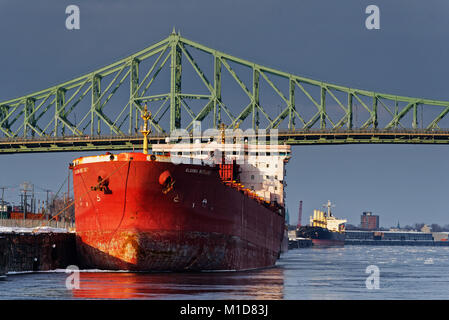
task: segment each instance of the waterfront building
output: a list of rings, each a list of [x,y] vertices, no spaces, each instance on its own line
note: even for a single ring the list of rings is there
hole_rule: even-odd
[[[379,229],[379,216],[377,215],[373,215],[372,212],[363,212],[363,214],[361,216],[361,229],[368,230],[375,230]]]

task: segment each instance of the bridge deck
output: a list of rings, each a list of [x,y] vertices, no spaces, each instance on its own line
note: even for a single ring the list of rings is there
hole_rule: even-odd
[[[396,130],[371,130],[354,129],[352,130],[310,130],[279,130],[278,136],[279,142],[294,145],[337,144],[449,144],[449,130],[428,130],[424,129]],[[142,148],[142,136],[138,135],[132,135],[128,136],[76,136],[54,137],[22,138],[6,138],[0,139],[0,153],[5,154],[40,152],[65,152],[88,151],[127,150],[137,150]],[[158,143],[164,143],[167,135],[149,135],[149,144]],[[252,135],[244,135],[250,138]]]

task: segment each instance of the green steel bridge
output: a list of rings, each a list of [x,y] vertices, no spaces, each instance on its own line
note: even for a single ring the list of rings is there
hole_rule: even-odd
[[[442,101],[393,95],[351,88],[310,79],[257,64],[210,48],[182,37],[173,31],[167,38],[134,54],[84,75],[37,92],[0,102],[0,154],[16,153],[62,151],[121,150],[141,149],[142,137],[139,133],[142,123],[139,115],[146,104],[152,113],[150,121],[152,132],[149,137],[149,143],[165,143],[165,138],[178,129],[184,129],[191,133],[199,122],[203,128],[219,128],[222,123],[228,128],[262,130],[278,129],[279,142],[295,145],[310,144],[349,144],[354,143],[449,144],[449,101]]]

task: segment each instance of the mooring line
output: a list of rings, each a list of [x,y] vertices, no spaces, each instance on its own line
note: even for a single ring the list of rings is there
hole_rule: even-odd
[[[69,205],[64,208],[50,219],[43,223],[39,226],[34,228],[33,233],[37,232],[39,228],[46,226],[46,222],[47,223],[51,221],[55,218],[57,217],[73,205],[74,205],[76,200],[74,199]],[[101,180],[103,181],[109,178],[110,177],[123,167],[131,162],[132,158],[127,162],[126,162],[121,166],[108,175],[103,179]],[[93,190],[87,190],[86,192],[81,195],[81,197],[87,194]],[[99,187],[101,183],[102,182],[98,182],[98,184],[94,187]]]

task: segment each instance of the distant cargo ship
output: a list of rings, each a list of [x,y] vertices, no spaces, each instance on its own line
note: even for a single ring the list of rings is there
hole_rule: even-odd
[[[327,213],[319,210],[314,210],[313,216],[310,217],[310,225],[306,226],[298,226],[296,233],[297,233],[297,237],[307,238],[311,239],[314,246],[344,246],[345,238],[345,227],[344,223],[348,220],[335,218],[331,211],[332,204],[329,200],[327,204]]]
[[[290,146],[253,145],[246,143],[226,143],[223,127],[221,139],[207,142],[152,145],[152,154],[147,154],[146,140],[148,115],[144,112],[144,152],[98,155],[75,159],[71,167],[73,171],[75,202],[75,216],[78,254],[82,267],[144,271],[225,270],[242,270],[273,266],[279,256],[285,231],[284,188],[284,168],[290,156]]]

